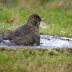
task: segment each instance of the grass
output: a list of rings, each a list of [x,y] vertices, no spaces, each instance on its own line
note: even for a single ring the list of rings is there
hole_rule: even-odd
[[[72,67],[72,54],[69,52],[65,50],[59,51],[51,50],[45,49],[47,50],[29,50],[25,49],[27,50],[0,50],[0,71],[3,72],[35,72],[33,71],[38,72],[59,72],[59,70],[59,69],[64,71],[60,71],[61,72],[65,72],[65,68],[67,71],[69,67],[69,70],[68,72],[72,72],[70,70],[72,70],[72,69],[69,65],[69,63]]]
[[[64,49],[65,50],[60,50],[58,51],[49,49],[43,50],[26,50],[28,49],[22,50],[24,49],[20,50],[21,49],[17,50],[7,50],[7,49],[5,50],[1,48],[0,49],[0,72],[71,72],[72,70],[72,50],[68,51]],[[33,14],[37,14],[41,16],[41,18],[45,18],[47,19],[43,22],[45,22],[50,25],[50,27],[46,29],[41,29],[40,27],[40,33],[44,34],[53,35],[64,36],[68,37],[72,37],[72,19],[71,21],[72,17],[72,9],[68,10],[64,9],[56,9],[58,8],[52,9],[33,9],[35,10],[31,9],[17,9],[2,7],[0,5],[0,32],[9,33],[7,32],[13,31],[18,27],[26,23],[29,16],[29,15]],[[18,23],[16,24],[10,23],[8,22],[14,18],[20,18],[21,21]]]
[[[40,27],[40,33],[52,35],[64,36],[68,37],[72,37],[72,23],[71,18],[72,20],[72,13],[71,15],[72,11],[72,10],[68,10],[62,9],[58,10],[60,9],[37,9],[33,10],[25,9],[14,9],[0,8],[0,20],[1,18],[0,27],[0,31],[3,31],[4,29],[4,32],[9,30],[12,31],[16,29],[18,27],[26,23],[29,16],[29,15],[33,14],[37,14],[41,16],[41,18],[45,18],[47,19],[43,22],[45,22],[50,25],[50,27],[46,29],[41,29]],[[14,18],[20,18],[21,22],[17,24],[12,24],[8,23],[9,21],[13,19]]]

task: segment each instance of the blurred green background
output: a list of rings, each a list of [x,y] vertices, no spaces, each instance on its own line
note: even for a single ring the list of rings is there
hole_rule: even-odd
[[[39,31],[41,34],[54,35],[69,37],[72,37],[72,0],[0,0],[0,32],[12,31],[16,29],[18,27],[24,25],[27,21],[28,17],[32,14],[37,14],[42,18],[46,18],[46,20],[44,22],[48,25],[50,26],[46,29],[38,28],[40,29]],[[18,18],[20,21],[20,22],[16,24],[12,23],[11,25],[10,20],[11,22],[14,18]]]
[[[72,8],[72,0],[0,0],[0,4],[4,5],[8,7],[12,6],[22,8],[64,8],[68,9]]]

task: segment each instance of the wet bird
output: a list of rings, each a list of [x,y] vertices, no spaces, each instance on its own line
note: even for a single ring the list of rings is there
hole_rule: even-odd
[[[39,45],[40,44],[40,40],[39,27],[41,20],[40,16],[36,14],[31,14],[33,15],[30,15],[26,24],[16,29],[15,31],[8,34],[5,34],[1,36],[3,38],[1,39],[7,40],[7,39],[12,43],[19,45]]]

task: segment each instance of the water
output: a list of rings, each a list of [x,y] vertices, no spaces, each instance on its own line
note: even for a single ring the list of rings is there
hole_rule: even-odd
[[[41,35],[41,39],[40,43],[41,41],[41,46],[45,46],[53,48],[72,48],[72,39],[68,38],[65,37],[65,38],[60,37],[56,36],[51,36],[45,35]]]
[[[24,49],[22,48],[35,49],[43,49],[48,48],[57,49],[61,49],[65,48],[68,49],[72,49],[72,38],[60,37],[59,37],[55,35],[49,36],[51,35],[40,35],[40,46],[28,46],[18,45],[12,44],[8,41],[10,40],[5,40],[2,42],[0,42],[0,47],[12,49],[17,49],[21,48]]]

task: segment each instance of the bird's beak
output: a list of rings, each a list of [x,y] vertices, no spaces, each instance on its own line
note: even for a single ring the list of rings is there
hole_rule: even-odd
[[[44,21],[45,19],[46,18],[42,18],[41,21]]]

